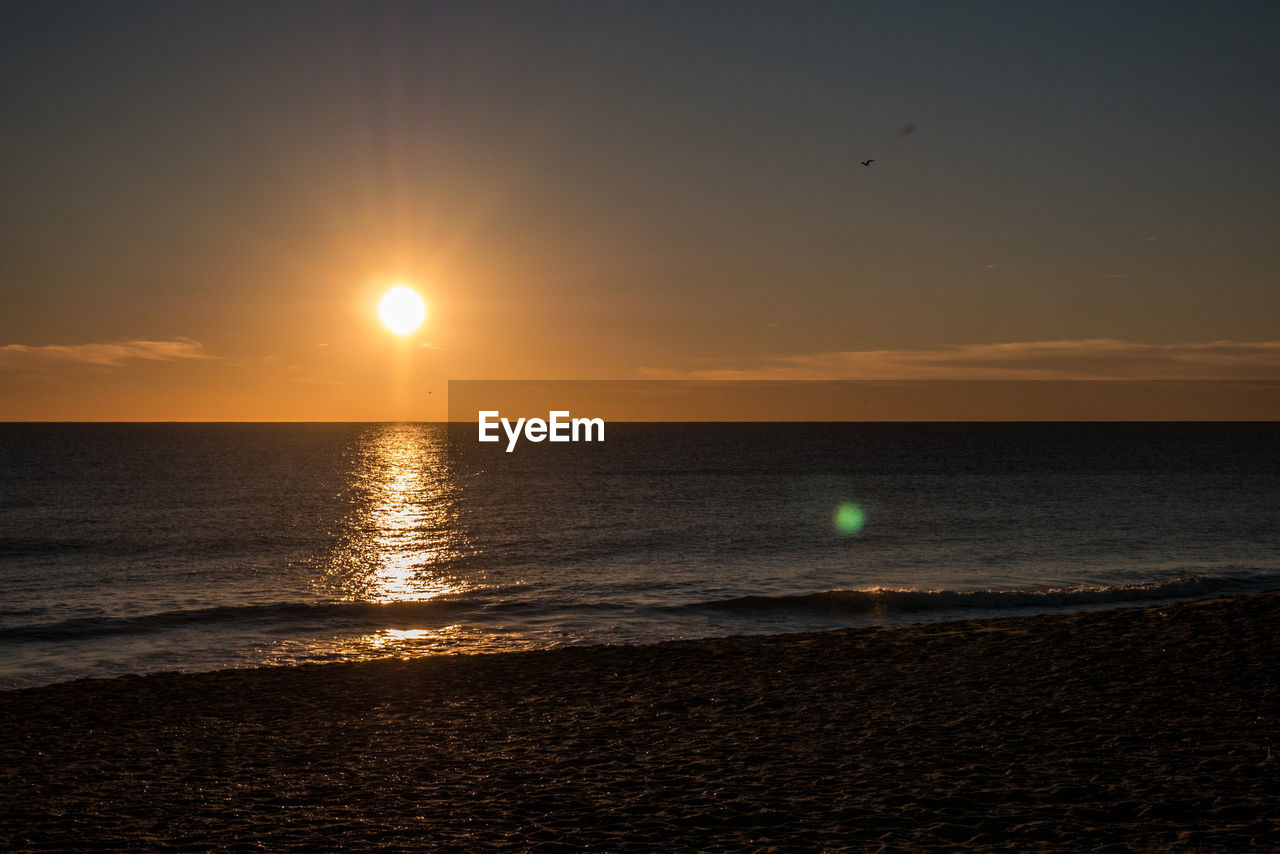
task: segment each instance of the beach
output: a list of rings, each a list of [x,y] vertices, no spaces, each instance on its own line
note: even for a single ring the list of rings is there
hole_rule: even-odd
[[[685,641],[630,647],[591,646],[544,651],[82,680],[0,694],[1,847],[7,850],[702,850],[977,850],[1062,851],[1267,850],[1279,839],[1280,593],[1264,594],[1142,608],[827,632]]]

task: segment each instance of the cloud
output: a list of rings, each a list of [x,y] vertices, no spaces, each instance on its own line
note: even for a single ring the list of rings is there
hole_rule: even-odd
[[[1091,339],[963,345],[930,349],[846,351],[773,356],[757,360],[752,364],[718,368],[645,370],[646,376],[668,379],[817,380],[994,380],[1280,380],[1280,341],[1149,344],[1113,339]]]
[[[202,345],[198,342],[184,338],[169,340],[139,340],[67,345],[51,345],[33,346],[14,344],[0,346],[0,368],[41,368],[59,364],[77,364],[115,367],[138,361],[166,361],[216,358],[202,352]]]

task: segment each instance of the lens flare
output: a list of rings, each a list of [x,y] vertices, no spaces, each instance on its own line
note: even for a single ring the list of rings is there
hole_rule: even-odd
[[[839,505],[835,513],[834,520],[835,531],[843,535],[855,535],[861,532],[866,522],[866,515],[864,511],[859,505],[845,502]]]

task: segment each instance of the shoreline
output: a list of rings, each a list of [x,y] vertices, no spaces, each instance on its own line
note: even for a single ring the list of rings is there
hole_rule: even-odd
[[[566,644],[540,644],[537,636],[520,638],[505,646],[488,643],[461,644],[425,651],[414,645],[401,650],[389,645],[375,652],[357,643],[344,652],[332,652],[359,637],[359,632],[333,639],[312,658],[252,659],[228,650],[220,657],[131,670],[117,659],[99,659],[96,669],[65,670],[55,676],[47,671],[36,675],[17,669],[5,671],[0,679],[0,694],[86,680],[247,670],[442,656],[469,656],[558,650],[566,647],[647,646],[677,642],[715,641],[738,637],[809,634],[889,628],[908,628],[920,625],[1055,616],[1157,606],[1280,591],[1280,575],[1250,579],[1189,577],[1141,583],[1051,588],[954,590],[897,588],[836,589],[769,596],[747,594],[674,608],[707,609],[715,615],[736,613],[769,614],[775,609],[804,608],[833,619],[827,625],[774,623],[767,628],[723,632],[723,625],[700,634],[701,626],[685,626],[690,634],[672,637],[669,626],[650,635],[634,630]],[[418,626],[413,613],[397,613],[397,609],[437,605],[450,600],[435,599],[427,601],[367,602],[286,600],[272,605],[286,610],[311,608],[364,609],[377,612],[373,618],[388,621],[387,630]],[[160,619],[242,608],[256,611],[260,606],[211,606],[184,611],[101,618],[104,622],[145,623]],[[62,628],[56,624],[13,627],[4,631],[6,639],[41,640]],[[73,642],[73,657],[93,642],[91,638]],[[378,631],[371,622],[363,639],[374,637]]]
[[[562,850],[754,850],[771,848],[887,850],[1258,850],[1280,831],[1275,805],[1280,789],[1280,592],[1140,607],[795,634],[671,641],[645,646],[584,646],[550,650],[85,679],[0,693],[0,790],[9,806],[0,822],[0,846],[12,851],[237,846],[283,849],[428,850],[444,847]]]

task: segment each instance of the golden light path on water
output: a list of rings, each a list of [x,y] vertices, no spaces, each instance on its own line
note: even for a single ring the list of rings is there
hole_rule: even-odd
[[[349,544],[351,555],[366,572],[347,575],[350,594],[363,601],[387,602],[428,600],[443,594],[461,592],[463,586],[438,573],[445,558],[449,539],[447,523],[448,490],[447,471],[441,444],[429,441],[418,425],[389,425],[363,449],[362,465],[357,469],[358,487],[367,498],[355,522],[356,537]]]
[[[408,657],[453,649],[468,632],[460,625],[433,625],[429,616],[395,609],[395,603],[417,603],[464,592],[475,586],[452,571],[457,561],[468,550],[455,525],[457,496],[448,465],[445,436],[429,425],[391,424],[370,427],[348,452],[351,464],[344,492],[350,510],[336,525],[333,550],[319,562],[316,586],[323,599],[354,605],[363,622],[382,623],[379,605],[387,607],[385,627],[362,631],[363,625],[306,639],[280,642],[268,655],[274,663],[305,660],[355,660],[393,656]]]

